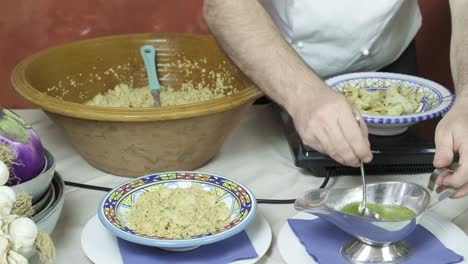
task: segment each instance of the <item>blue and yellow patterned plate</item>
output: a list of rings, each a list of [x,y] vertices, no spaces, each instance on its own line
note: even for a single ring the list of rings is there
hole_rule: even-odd
[[[174,251],[183,251],[192,249],[202,245],[217,242],[232,236],[246,229],[250,223],[255,218],[256,208],[256,200],[252,193],[246,188],[239,183],[225,177],[205,173],[182,171],[180,172],[168,172],[149,175],[134,179],[115,188],[106,195],[100,205],[98,211],[98,215],[101,222],[108,230],[118,237],[131,242],[148,246],[152,246]],[[231,222],[227,225],[216,232],[210,233],[200,234],[187,239],[175,239],[159,237],[154,237],[138,233],[127,226],[124,219],[124,215],[131,210],[132,202],[136,201],[139,195],[145,192],[157,191],[160,186],[165,186],[169,188],[182,188],[190,186],[193,182],[201,185],[204,190],[215,190],[220,200],[226,204],[231,213]]]
[[[413,114],[398,116],[380,116],[363,114],[363,118],[368,126],[370,134],[381,135],[396,135],[404,132],[413,124],[438,117],[444,114],[450,109],[454,102],[455,98],[450,91],[441,85],[429,80],[418,77],[408,75],[382,72],[360,72],[341,75],[326,80],[327,85],[336,91],[341,92],[349,85],[369,90],[386,90],[391,84],[402,84],[410,89],[414,93],[422,93],[423,95],[418,110]]]

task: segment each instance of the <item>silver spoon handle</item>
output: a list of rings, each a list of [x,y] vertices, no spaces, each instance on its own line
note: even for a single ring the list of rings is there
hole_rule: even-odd
[[[365,176],[364,165],[361,159],[360,164],[360,169],[362,181],[363,188],[362,186],[363,191],[363,195],[362,202],[360,207],[362,207],[362,211],[361,214],[364,214],[365,209],[367,201],[366,181]],[[359,112],[355,111],[354,112],[355,118],[357,122],[359,127],[361,126],[360,119],[361,119],[360,116]]]
[[[360,168],[362,180],[363,188],[363,204],[366,205],[366,196],[367,198],[366,183],[365,174],[363,162],[361,160],[360,164]]]

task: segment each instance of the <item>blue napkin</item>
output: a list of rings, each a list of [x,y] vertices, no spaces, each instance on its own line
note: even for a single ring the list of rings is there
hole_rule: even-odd
[[[341,247],[353,238],[338,228],[334,225],[323,219],[318,218],[311,220],[287,219],[291,228],[300,241],[305,247],[309,255],[313,257],[316,262],[330,264],[347,263],[340,254]],[[406,263],[410,264],[414,263],[435,264],[447,264],[458,263],[462,261],[463,257],[455,253],[451,250],[445,247],[433,234],[423,227],[418,225],[415,230],[405,241],[411,248],[413,254]]]
[[[154,263],[163,264],[167,263],[194,264],[223,264],[232,262],[238,260],[249,259],[259,257],[255,250],[246,233],[244,231],[229,238],[216,243],[205,245],[190,251],[182,252],[174,252],[162,250],[158,248],[139,245],[118,238],[118,243],[123,262],[125,264],[145,264]]]

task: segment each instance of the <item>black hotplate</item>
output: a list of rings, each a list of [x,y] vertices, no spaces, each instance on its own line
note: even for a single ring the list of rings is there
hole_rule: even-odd
[[[412,174],[432,172],[434,168],[432,164],[435,152],[434,135],[436,126],[440,119],[424,121],[410,127],[405,133],[395,136],[369,136],[373,157],[373,161],[365,166],[366,175],[393,174]],[[279,109],[283,125],[293,158],[296,166],[310,170],[313,175],[321,177],[327,176],[354,175],[360,175],[360,169],[356,168],[344,166],[338,163],[329,157],[318,152],[308,146],[304,145],[296,131],[291,118],[284,110]]]

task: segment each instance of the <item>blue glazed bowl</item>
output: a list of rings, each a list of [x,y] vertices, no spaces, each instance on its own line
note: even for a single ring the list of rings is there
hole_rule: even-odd
[[[380,72],[362,72],[358,73],[354,73],[337,76],[326,80],[327,85],[336,91],[343,93],[343,91],[348,85],[352,85],[361,89],[374,90],[386,90],[391,84],[404,84],[410,88],[412,92],[416,93],[420,92],[424,94],[417,111],[413,114],[398,116],[382,116],[363,114],[363,118],[368,126],[370,134],[379,135],[397,135],[406,131],[410,126],[419,122],[432,119],[440,116],[446,113],[453,105],[455,98],[449,90],[441,85],[429,80],[409,75]]]
[[[115,188],[106,195],[102,201],[98,209],[98,215],[101,222],[107,229],[119,238],[138,244],[149,246],[158,247],[166,250],[177,251],[187,251],[203,245],[220,241],[230,237],[246,229],[251,222],[255,218],[256,210],[256,200],[252,193],[245,187],[233,180],[220,176],[198,172],[181,171],[179,172],[168,172],[149,175],[134,179]],[[132,202],[135,202],[140,194],[146,192],[157,191],[156,185],[163,185],[169,188],[185,188],[194,183],[199,183],[204,190],[215,190],[221,202],[225,203],[231,212],[231,222],[223,228],[212,233],[201,234],[185,239],[175,239],[163,237],[150,236],[138,233],[127,226],[124,219],[124,215],[132,209]]]

